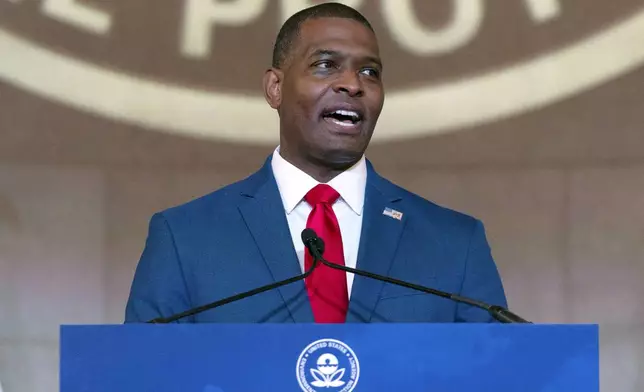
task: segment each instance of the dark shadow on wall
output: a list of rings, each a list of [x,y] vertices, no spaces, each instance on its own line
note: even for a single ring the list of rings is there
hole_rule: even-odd
[[[0,300],[0,320],[7,320],[13,314],[17,314],[17,300],[14,289],[16,274],[15,260],[16,250],[15,243],[19,235],[23,228],[18,210],[15,205],[8,196],[0,193]]]
[[[21,223],[18,212],[14,205],[7,196],[0,193],[0,229],[9,228],[10,232],[20,231]]]

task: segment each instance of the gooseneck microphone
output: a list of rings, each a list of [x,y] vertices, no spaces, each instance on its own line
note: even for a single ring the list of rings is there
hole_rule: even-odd
[[[302,274],[257,288],[222,299],[208,304],[193,308],[183,312],[167,317],[158,317],[145,323],[158,324],[170,323],[183,318],[190,316],[243,299],[290,284],[306,278],[311,274],[318,264],[318,260],[314,260],[310,268]],[[323,244],[321,248],[322,253],[324,251]]]
[[[412,289],[474,306],[485,310],[497,320],[504,323],[531,323],[499,305],[490,305],[480,301],[403,281],[397,279],[379,275],[373,273],[331,263],[322,257],[324,250],[324,241],[311,229],[306,228],[301,235],[304,244],[313,257],[313,262],[310,268],[302,274],[241,293],[204,305],[187,310],[168,317],[161,317],[150,320],[145,323],[158,324],[169,323],[212,309],[299,281],[307,278],[320,263],[329,267],[358,275]]]
[[[361,270],[356,269],[332,263],[326,260],[321,256],[324,251],[324,241],[316,234],[314,230],[307,228],[302,231],[301,237],[304,244],[313,257],[314,262],[319,261],[323,264],[329,267],[358,275],[404,287],[445,298],[458,302],[468,304],[487,311],[493,317],[497,320],[503,323],[531,323],[505,308],[497,305],[490,305],[480,301],[430,288]]]

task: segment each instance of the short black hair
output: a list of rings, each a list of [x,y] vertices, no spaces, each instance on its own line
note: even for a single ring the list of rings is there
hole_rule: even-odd
[[[337,2],[329,2],[316,5],[302,10],[290,16],[282,26],[278,34],[274,45],[272,61],[272,66],[279,69],[284,63],[288,56],[293,44],[299,36],[301,25],[308,20],[327,17],[334,18],[342,18],[351,19],[361,23],[373,32],[374,30],[368,20],[358,11],[353,8]]]

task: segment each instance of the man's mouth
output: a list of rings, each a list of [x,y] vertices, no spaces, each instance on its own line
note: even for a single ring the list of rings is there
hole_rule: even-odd
[[[329,122],[338,125],[342,127],[350,128],[355,127],[362,121],[363,117],[360,113],[354,110],[338,109],[323,114],[323,118]]]

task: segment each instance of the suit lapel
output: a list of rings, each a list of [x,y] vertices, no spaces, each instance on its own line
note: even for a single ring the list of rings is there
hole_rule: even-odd
[[[243,201],[239,204],[239,209],[275,281],[286,279],[302,273],[293,244],[278,188],[273,177],[269,159],[261,170],[252,178],[247,180],[249,187],[242,193]],[[281,287],[278,289],[295,322],[313,322],[314,318],[306,292],[304,281],[302,280]]]
[[[398,201],[402,200],[393,186],[377,175],[369,164],[367,187],[365,193],[365,200],[363,222],[357,264],[357,268],[381,275],[388,275],[392,263],[406,222],[408,218],[400,208]],[[373,279],[355,276],[352,291],[347,322],[369,322],[383,287],[385,283]],[[398,219],[384,214],[387,207],[404,214]]]

